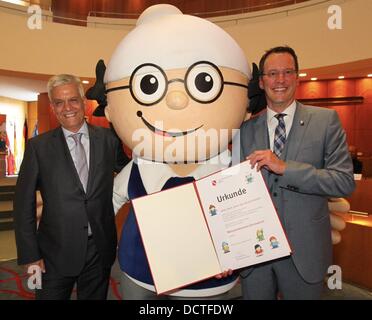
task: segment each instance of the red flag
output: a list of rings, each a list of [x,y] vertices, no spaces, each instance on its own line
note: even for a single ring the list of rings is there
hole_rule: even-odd
[[[13,158],[14,166],[14,175],[17,171],[16,160],[18,155],[18,151],[16,135],[16,122],[14,122],[14,160]]]
[[[8,152],[7,151],[6,162],[6,169],[7,175],[14,175],[15,172],[14,157],[11,150],[9,141],[8,136],[6,133],[6,144]]]
[[[23,134],[24,142],[27,142],[28,138],[28,129],[27,120],[25,119],[23,130]]]

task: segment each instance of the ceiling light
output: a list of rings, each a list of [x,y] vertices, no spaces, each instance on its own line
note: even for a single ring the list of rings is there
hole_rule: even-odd
[[[314,77],[311,78],[312,81],[315,81],[319,78]]]
[[[368,74],[367,77],[372,77],[372,74]]]
[[[299,77],[306,77],[307,75],[307,73],[299,73]]]
[[[82,83],[85,84],[89,84],[89,81],[87,80],[83,80]]]
[[[344,76],[339,76],[338,79],[344,79],[346,77]]]

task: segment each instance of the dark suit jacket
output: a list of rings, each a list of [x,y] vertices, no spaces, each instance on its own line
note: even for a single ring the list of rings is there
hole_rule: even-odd
[[[25,264],[44,259],[45,263],[64,276],[73,276],[79,274],[84,265],[87,242],[87,229],[89,221],[96,246],[105,267],[110,267],[115,260],[117,239],[112,201],[112,195],[114,171],[118,172],[125,164],[127,160],[123,153],[120,142],[113,132],[109,129],[88,125],[90,145],[89,174],[87,189],[85,193],[76,170],[61,127],[40,135],[28,141],[16,186],[15,206],[14,211],[16,240],[19,264]],[[36,228],[35,191],[40,190],[43,201],[42,215],[38,229]]]
[[[303,105],[297,102],[297,106],[292,126],[281,158],[286,162],[287,168],[283,175],[270,174],[267,170],[261,170],[271,194],[272,199],[288,237],[293,250],[292,258],[302,278],[311,283],[319,282],[323,279],[328,267],[332,262],[332,248],[330,222],[328,206],[328,197],[341,197],[349,195],[354,190],[353,170],[351,160],[346,142],[346,135],[340,123],[337,113],[333,110]],[[247,121],[242,125],[240,133],[242,153],[242,160],[256,150],[270,149],[269,143],[266,111],[259,116]],[[250,270],[242,273],[244,277]]]

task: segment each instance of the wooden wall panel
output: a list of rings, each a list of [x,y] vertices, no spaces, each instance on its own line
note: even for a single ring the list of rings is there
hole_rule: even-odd
[[[301,82],[297,91],[296,97],[300,99],[303,98],[319,98],[334,97],[357,96],[363,96],[364,100],[364,104],[354,105],[332,106],[328,107],[337,111],[342,125],[346,132],[347,136],[347,141],[349,145],[355,145],[359,151],[363,152],[364,156],[372,156],[372,79],[367,78],[361,79],[347,79],[339,80],[317,81],[305,81]]]
[[[205,12],[205,1],[203,0],[189,0],[184,3],[183,6],[179,6],[179,8],[182,12],[186,14],[197,13]]]
[[[372,130],[372,103],[364,103],[364,104],[356,106],[356,117],[357,129],[360,130]]]
[[[357,79],[355,82],[355,95],[358,96],[363,96],[364,98],[364,103],[372,103],[372,78],[365,78],[361,79]]]
[[[223,12],[230,8],[230,1],[228,0],[220,0],[218,1],[205,1],[205,12]]]
[[[356,120],[355,122],[356,115],[356,110],[357,106],[353,105],[348,105],[346,106],[335,106],[331,108],[335,110],[338,112],[339,117],[344,129],[345,129],[348,134],[356,130]]]
[[[48,131],[50,128],[51,123],[50,114],[50,110],[48,94],[46,93],[42,93],[38,95],[37,115],[38,121],[38,128],[39,134]]]
[[[300,99],[321,98],[325,98],[328,97],[328,82],[326,81],[308,81],[304,82],[300,82],[300,84],[297,90],[296,98]]]
[[[92,6],[91,10],[93,11],[100,12],[106,12],[110,13],[117,12],[121,13],[124,12],[131,12],[129,11],[125,11],[125,5],[132,1],[122,1],[110,0],[102,1],[92,0]]]
[[[347,143],[350,147],[351,145],[360,147],[361,146],[357,144],[356,139],[356,131],[345,130],[346,134],[346,137]]]
[[[372,155],[372,130],[356,130],[355,133],[355,145],[359,151],[363,153],[363,156],[367,157],[371,157]]]
[[[82,26],[86,26],[86,17],[88,16],[88,12],[92,10],[92,0],[81,0],[77,1],[73,0],[53,0],[52,3],[53,21],[56,22],[62,23]],[[85,20],[85,21],[78,21],[80,20]],[[67,18],[69,19],[62,19]]]
[[[365,222],[359,224],[353,222],[351,218],[347,223],[346,229],[342,231],[342,241],[334,247],[333,263],[340,266],[342,269],[342,276],[343,280],[353,283],[371,290],[372,288],[372,273],[370,272],[372,264],[372,256],[370,252],[372,240],[372,227]]]
[[[49,119],[50,123],[49,130],[51,130],[57,128],[59,125],[59,123],[53,111],[51,106],[49,106]]]
[[[351,96],[355,96],[355,80],[351,79],[346,80],[345,79],[341,80],[332,80],[328,81],[328,97],[340,97]]]
[[[348,97],[355,96],[355,79],[344,79],[342,80],[332,80],[328,81],[328,97]],[[352,135],[352,132],[355,132],[356,122],[355,124],[356,110],[357,105],[348,105],[342,106],[331,107],[338,112],[341,122],[348,136]],[[348,142],[351,144],[355,143],[355,136],[354,134],[351,140],[350,138],[352,137],[348,137]]]
[[[129,18],[138,15],[148,7],[155,4],[164,3],[164,1],[154,0],[134,0],[128,1],[106,0],[52,0],[52,10],[55,15],[62,17],[69,17],[79,19],[85,18],[90,11],[108,13],[119,13],[121,17]],[[278,7],[306,1],[309,0],[221,0],[217,1],[205,0],[169,0],[165,2],[174,5],[179,8],[182,12],[189,14],[193,14],[197,13],[204,17],[209,16],[221,16],[226,14],[246,12]],[[81,25],[82,23],[70,21],[63,19],[55,19],[56,22],[61,22]],[[212,15],[207,13],[212,11]],[[104,14],[102,16],[111,16]]]

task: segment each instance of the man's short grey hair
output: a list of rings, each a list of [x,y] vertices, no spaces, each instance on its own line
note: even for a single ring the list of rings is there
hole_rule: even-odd
[[[52,99],[52,90],[56,87],[63,85],[72,84],[76,84],[81,98],[84,98],[85,95],[83,86],[81,80],[77,77],[73,75],[67,74],[60,74],[54,76],[50,78],[47,84],[48,95],[50,102]]]

